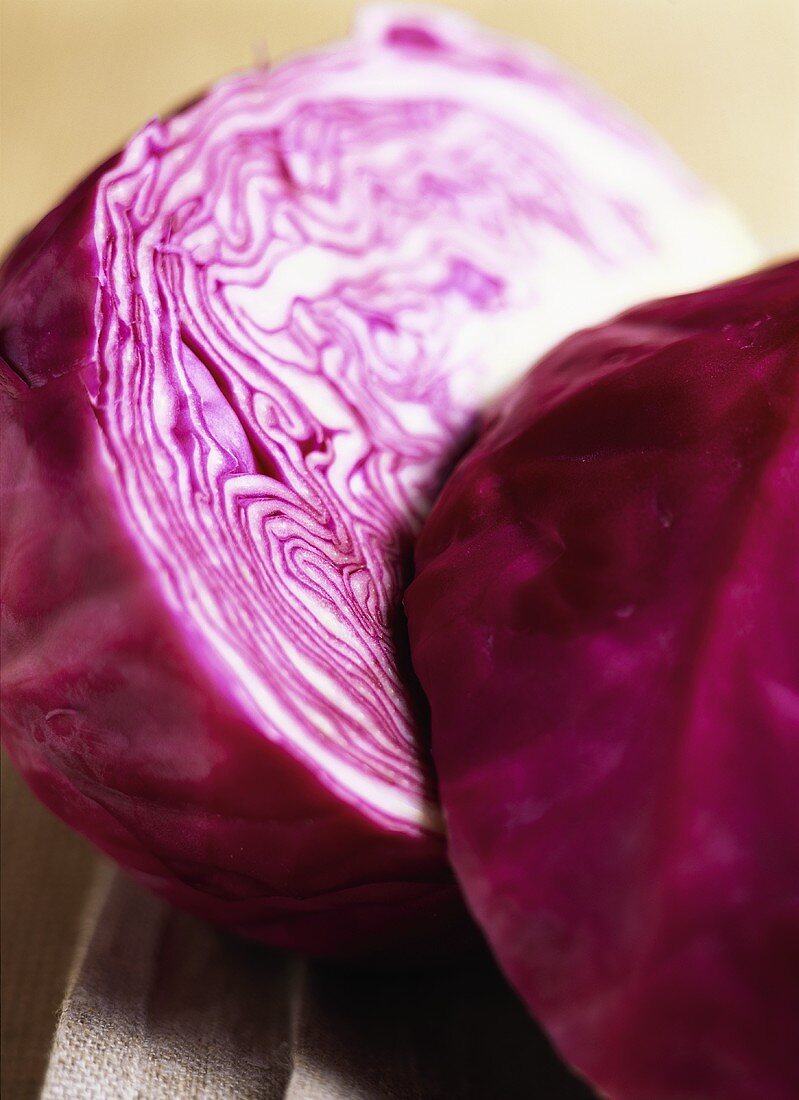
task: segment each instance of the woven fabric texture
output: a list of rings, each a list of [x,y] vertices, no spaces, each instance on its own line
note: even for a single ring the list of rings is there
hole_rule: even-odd
[[[533,1026],[487,955],[432,969],[379,970],[312,961],[238,941],[163,905],[117,874],[105,871],[91,901],[83,940],[60,1017],[42,1095],[43,1100],[500,1100],[588,1100],[590,1093],[559,1064],[541,1033]]]

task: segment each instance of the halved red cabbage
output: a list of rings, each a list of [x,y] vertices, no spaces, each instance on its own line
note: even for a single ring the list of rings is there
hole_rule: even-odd
[[[574,335],[542,361],[497,411],[490,427],[450,479],[423,530],[416,550],[419,572],[406,597],[414,663],[432,705],[433,748],[454,865],[468,900],[507,974],[566,1057],[614,1100],[791,1100],[799,1094],[799,376],[799,260],[708,291],[642,306],[599,328]]]
[[[653,287],[684,285],[742,262],[751,250],[733,217],[701,189],[658,143],[543,56],[516,48],[453,16],[397,9],[366,11],[354,40],[274,69],[235,75],[174,117],[150,123],[21,242],[0,275],[0,337],[5,358],[3,489],[4,729],[11,754],[45,803],[171,900],[246,933],[321,951],[356,951],[450,934],[462,915],[449,874],[407,663],[399,597],[417,528],[486,396],[520,373],[530,354],[566,331]]]

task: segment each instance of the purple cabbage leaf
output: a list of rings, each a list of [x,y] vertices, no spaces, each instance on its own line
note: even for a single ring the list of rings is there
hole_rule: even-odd
[[[482,438],[454,472],[425,525],[417,545],[418,574],[406,595],[413,659],[432,709],[432,744],[454,867],[471,907],[509,978],[566,1058],[613,1100],[791,1100],[799,1094],[799,344],[799,267],[798,260],[707,291],[642,305],[599,327],[575,334],[544,358],[494,410]]]

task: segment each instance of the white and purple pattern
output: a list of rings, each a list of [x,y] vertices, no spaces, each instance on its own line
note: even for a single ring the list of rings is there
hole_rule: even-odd
[[[363,14],[355,41],[280,67],[233,77],[174,119],[153,123],[135,137],[99,187],[95,240],[101,255],[99,373],[92,396],[128,518],[174,609],[205,640],[209,668],[229,684],[262,733],[323,770],[339,792],[385,823],[410,831],[436,827],[437,813],[426,792],[411,700],[397,665],[397,607],[412,538],[482,405],[565,332],[656,290],[672,290],[727,272],[748,249],[732,218],[655,141],[542,56],[506,45],[457,17],[377,8]]]

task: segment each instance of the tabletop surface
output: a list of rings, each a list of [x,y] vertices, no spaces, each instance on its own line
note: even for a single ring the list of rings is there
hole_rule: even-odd
[[[355,4],[340,0],[121,0],[1,0],[2,219],[0,249],[4,249],[51,206],[78,177],[113,150],[143,121],[171,107],[226,72],[267,56],[273,59],[343,34]],[[522,0],[468,0],[460,5],[498,28],[534,39],[589,75],[659,129],[693,169],[737,203],[770,255],[785,255],[799,248],[799,5],[795,0]],[[87,847],[38,806],[6,763],[2,779],[2,1094],[14,1100],[36,1097],[72,957],[82,907],[96,860]]]

